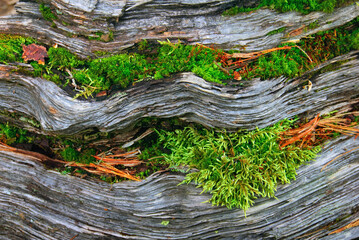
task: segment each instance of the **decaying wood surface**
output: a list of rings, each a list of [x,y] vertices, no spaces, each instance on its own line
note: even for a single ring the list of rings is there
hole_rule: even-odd
[[[135,43],[143,39],[163,40],[168,39],[181,39],[191,43],[198,43],[216,46],[225,49],[239,49],[245,51],[258,51],[276,47],[279,43],[300,38],[317,32],[334,28],[352,20],[359,15],[359,6],[354,4],[338,9],[332,13],[314,12],[307,15],[303,15],[296,12],[280,13],[267,9],[262,9],[251,13],[228,17],[221,16],[222,12],[227,8],[241,2],[248,5],[256,1],[214,0],[176,0],[166,1],[166,5],[163,0],[127,0],[111,1],[107,0],[97,1],[84,0],[80,1],[50,0],[42,1],[51,7],[58,18],[52,22],[44,20],[39,10],[39,4],[34,0],[21,1],[16,4],[16,14],[0,18],[0,32],[24,35],[34,37],[50,45],[56,43],[71,50],[81,56],[93,56],[96,51],[116,52],[131,47]],[[88,37],[98,37],[95,33],[103,33],[102,39],[107,42],[88,40]],[[282,33],[268,35],[271,31],[286,27]],[[315,21],[318,27],[311,30],[308,26]],[[112,32],[114,40],[109,40]]]
[[[261,128],[274,124],[279,120],[301,114],[306,114],[309,118],[319,113],[327,113],[336,109],[342,109],[358,102],[359,91],[357,87],[359,75],[359,66],[358,50],[326,62],[315,69],[296,79],[279,78],[262,81],[258,79],[244,82],[244,86],[222,86],[207,82],[191,73],[184,73],[175,76],[171,79],[141,83],[136,86],[122,92],[118,92],[106,100],[100,101],[85,101],[75,100],[53,83],[40,78],[34,78],[17,73],[12,73],[13,67],[5,66],[0,66],[0,108],[25,114],[33,117],[39,121],[44,131],[48,133],[67,134],[73,134],[87,129],[94,128],[104,131],[120,130],[124,132],[128,131],[140,120],[146,117],[157,117],[161,118],[180,117],[193,122],[197,122],[208,126],[232,129],[242,128],[247,129]],[[312,85],[311,91],[307,86],[309,80]]]
[[[40,158],[0,150],[0,239],[242,239],[353,239],[359,236],[359,227],[353,227],[338,233],[329,234],[359,219],[359,159],[359,141],[351,137],[343,136],[327,144],[316,160],[298,170],[297,179],[290,184],[279,186],[275,199],[258,198],[254,206],[248,210],[246,218],[242,210],[215,206],[204,202],[211,197],[193,184],[177,186],[185,178],[182,173],[163,172],[154,174],[142,182],[127,181],[111,185],[95,179],[82,179],[65,175],[46,169]],[[310,117],[337,109],[345,110],[358,103],[359,51],[354,51],[326,62],[299,78],[289,79],[282,77],[276,79],[239,82],[223,86],[207,82],[191,73],[180,73],[168,79],[140,83],[130,89],[116,93],[105,100],[77,100],[51,82],[17,73],[15,65],[0,65],[0,99],[1,121],[14,123],[41,133],[68,135],[91,130],[119,132],[118,142],[126,142],[136,133],[135,124],[145,117],[169,118],[178,117],[212,127],[232,129],[244,128],[249,129],[266,127],[282,119],[297,115]],[[20,34],[33,37],[50,45],[57,43],[83,57],[94,56],[95,51],[117,52],[132,46],[142,39],[181,39],[191,43],[211,44],[225,49],[235,48],[247,51],[258,51],[277,46],[281,42],[298,39],[318,31],[330,29],[341,25],[359,16],[358,6],[354,4],[337,9],[332,13],[315,12],[304,16],[296,12],[280,13],[267,9],[231,17],[221,17],[222,10],[239,3],[246,7],[257,1],[218,0],[43,0],[59,18],[52,23],[43,19],[39,10],[39,3],[34,0],[21,1],[16,4],[16,13],[0,17],[0,33]],[[99,32],[104,33],[102,41],[88,40]],[[331,160],[350,150],[329,165],[321,172],[321,168]],[[271,31],[286,27],[285,31],[274,35],[268,35]],[[308,25],[315,22],[318,27],[309,30]],[[37,119],[40,127],[35,127],[31,118]],[[16,119],[8,112],[25,116]],[[23,64],[22,68],[32,69],[30,65]],[[168,226],[161,223],[168,220]]]
[[[359,146],[359,140],[344,136],[327,145],[316,160],[298,170],[297,179],[290,184],[279,186],[276,195],[277,199],[258,199],[253,207],[248,210],[245,217],[242,210],[213,206],[209,203],[202,203],[210,198],[210,194],[200,194],[201,189],[196,188],[194,184],[176,186],[185,178],[179,173],[167,173],[155,174],[141,182],[124,182],[111,185],[106,183],[72,177],[48,170],[35,158],[23,155],[0,151],[0,239],[70,239],[75,236],[79,239],[215,239],[296,239],[352,239],[359,234],[358,226],[336,234],[327,235],[335,230],[345,226],[359,217],[359,187],[358,183],[359,173],[358,149],[342,156],[328,166],[321,172],[320,170],[326,163],[342,153]],[[166,227],[161,221],[170,221]]]

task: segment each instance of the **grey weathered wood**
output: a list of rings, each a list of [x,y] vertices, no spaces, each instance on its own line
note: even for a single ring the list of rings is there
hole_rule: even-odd
[[[53,83],[40,78],[34,78],[20,74],[10,74],[12,67],[1,66],[0,71],[0,108],[25,114],[33,117],[39,121],[44,131],[48,133],[67,134],[73,134],[91,128],[96,128],[102,131],[128,131],[139,121],[145,117],[157,117],[161,118],[176,117],[181,117],[189,121],[197,122],[208,126],[232,129],[244,128],[245,129],[262,128],[273,124],[279,120],[301,114],[306,114],[310,117],[318,113],[327,113],[333,110],[345,107],[357,102],[359,97],[359,91],[357,87],[359,75],[359,65],[358,50],[332,60],[319,66],[315,69],[296,79],[287,79],[282,77],[263,81],[258,79],[243,82],[245,86],[222,86],[207,82],[191,73],[178,74],[171,79],[141,83],[134,87],[115,94],[107,100],[99,101],[85,101],[75,100]],[[308,84],[309,79],[313,85],[311,91],[303,87]]]
[[[201,190],[193,184],[176,186],[185,178],[181,173],[156,173],[140,183],[127,181],[111,185],[94,179],[81,179],[47,170],[40,158],[23,154],[0,151],[0,239],[71,239],[77,235],[76,239],[245,239],[353,239],[359,236],[359,228],[355,227],[333,235],[329,233],[359,218],[358,149],[342,156],[320,173],[322,166],[340,154],[359,146],[359,142],[353,138],[343,136],[327,144],[317,160],[299,168],[297,179],[290,184],[278,186],[277,199],[257,199],[253,207],[248,210],[246,219],[242,210],[213,206],[204,202],[210,198],[209,194],[200,194]],[[293,79],[279,78],[262,81],[258,79],[224,86],[209,83],[191,73],[183,73],[164,80],[141,83],[132,88],[118,93],[103,101],[88,100],[84,101],[75,100],[51,82],[13,72],[14,66],[0,65],[0,110],[6,110],[37,119],[41,128],[34,128],[26,118],[17,119],[4,115],[0,116],[0,121],[9,121],[41,133],[70,135],[92,129],[103,131],[115,131],[119,132],[118,142],[129,140],[137,131],[131,132],[135,123],[146,117],[179,117],[205,125],[230,129],[264,127],[283,119],[298,115],[310,117],[318,113],[325,113],[337,109],[345,110],[358,102],[359,52],[355,51],[322,64],[299,78]],[[57,43],[84,57],[91,56],[98,50],[115,52],[128,48],[141,39],[182,39],[192,43],[212,44],[225,48],[240,48],[246,45],[246,51],[267,49],[287,40],[291,40],[344,24],[359,15],[358,8],[355,4],[338,9],[333,13],[313,13],[306,15],[295,13],[279,13],[266,9],[233,17],[219,16],[224,9],[237,3],[250,4],[256,1],[214,0],[81,0],[43,0],[48,5],[62,13],[55,22],[58,28],[51,28],[52,23],[42,19],[37,1],[19,1],[16,6],[17,14],[0,17],[0,32],[31,36],[47,44]],[[114,33],[114,40],[109,42],[91,41],[86,38],[97,32]],[[297,36],[287,37],[287,33],[318,20],[318,28],[304,31]],[[267,35],[271,30],[287,27],[283,33]],[[302,87],[308,84],[309,79],[313,84],[311,91]],[[167,227],[161,224],[162,220],[170,221]]]
[[[310,234],[300,239],[315,239],[319,237],[326,239],[354,239],[358,234],[358,228],[352,228],[341,233],[328,236],[328,233],[346,225],[359,217],[359,187],[358,183],[359,173],[359,150],[352,151],[336,160],[321,172],[323,165],[344,152],[359,146],[359,141],[351,137],[342,137],[326,145],[317,159],[308,165],[299,168],[297,179],[290,184],[278,186],[277,199],[258,199],[252,208],[248,210],[245,217],[242,210],[213,206],[209,203],[202,203],[210,198],[209,194],[200,194],[201,189],[196,188],[194,184],[177,186],[183,179],[183,175],[172,173],[155,174],[141,182],[122,182],[111,185],[106,183],[66,176],[48,170],[35,158],[24,155],[0,151],[0,239],[70,239],[78,234],[78,239],[196,239],[234,239],[293,239],[302,235]],[[170,222],[166,227],[160,223],[164,220]]]
[[[48,44],[58,43],[59,45],[67,48],[81,56],[93,56],[96,51],[116,52],[132,46],[137,42],[143,39],[163,40],[168,39],[181,39],[193,44],[198,43],[217,46],[224,49],[239,49],[245,51],[257,51],[274,47],[283,42],[300,38],[321,31],[337,27],[359,16],[359,8],[355,3],[341,8],[332,13],[314,12],[307,15],[303,15],[296,12],[280,13],[267,9],[262,9],[252,13],[241,14],[230,17],[220,16],[224,9],[235,4],[235,0],[210,0],[196,1],[174,0],[165,2],[158,0],[145,1],[141,0],[123,1],[83,1],[45,0],[44,2],[59,12],[58,19],[53,21],[57,27],[51,27],[52,23],[43,19],[38,9],[38,3],[34,0],[24,2],[20,1],[16,6],[17,14],[0,18],[0,32],[25,35],[37,38]],[[91,36],[96,37],[96,32],[108,33],[113,32],[114,40],[106,43],[85,38]],[[298,36],[287,36],[290,32],[299,28],[304,29]],[[284,32],[272,35],[267,34],[272,31],[283,27],[287,27]],[[304,28],[317,20],[318,27],[314,29]],[[106,9],[112,9],[106,13]]]

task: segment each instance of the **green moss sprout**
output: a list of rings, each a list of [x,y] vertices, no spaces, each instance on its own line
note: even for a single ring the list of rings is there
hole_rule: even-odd
[[[306,163],[314,158],[321,148],[317,147],[303,149],[293,146],[289,146],[281,149],[279,145],[279,133],[289,129],[295,120],[283,120],[273,126],[248,132],[242,131],[231,133],[225,131],[198,129],[188,127],[183,130],[176,130],[175,132],[157,131],[164,146],[172,152],[169,154],[165,154],[165,159],[171,167],[176,168],[183,166],[187,166],[191,171],[187,173],[185,180],[181,183],[186,183],[195,182],[198,186],[203,188],[203,192],[210,192],[212,195],[210,202],[215,205],[223,205],[229,208],[241,208],[245,211],[252,205],[254,200],[258,197],[274,197],[277,185],[287,183],[295,179],[296,173],[296,169],[301,165]]]

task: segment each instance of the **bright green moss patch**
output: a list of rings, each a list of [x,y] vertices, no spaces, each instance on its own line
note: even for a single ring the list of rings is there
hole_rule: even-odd
[[[62,86],[71,85],[77,97],[82,96],[87,98],[102,91],[108,91],[124,89],[139,81],[165,78],[180,72],[192,72],[208,81],[225,84],[234,79],[250,79],[256,77],[263,79],[278,77],[282,75],[289,77],[296,77],[329,59],[359,48],[359,17],[349,23],[336,29],[318,33],[302,40],[295,44],[284,44],[280,46],[291,46],[291,49],[274,51],[247,62],[242,59],[232,59],[221,50],[211,48],[200,45],[185,45],[179,42],[175,43],[165,41],[155,44],[145,40],[138,43],[136,51],[113,55],[107,54],[96,59],[81,59],[66,49],[50,47],[48,51],[48,57],[44,66],[34,62],[30,62],[34,69],[30,74],[38,77],[41,76]],[[14,36],[0,35],[0,51],[0,63],[22,62],[22,45],[27,45],[36,41],[32,39]],[[268,34],[277,34],[286,30],[283,27]]]
[[[68,84],[74,81],[78,85],[83,96],[89,96],[99,91],[108,90],[114,85],[118,89],[124,89],[136,82],[151,79],[159,79],[167,77],[179,72],[191,71],[202,77],[208,81],[225,84],[225,80],[232,78],[219,67],[216,61],[221,51],[199,46],[194,46],[184,45],[179,42],[174,44],[166,40],[158,46],[155,54],[150,57],[135,53],[127,53],[104,57],[91,60],[82,60],[67,50],[62,48],[55,48],[51,47],[48,51],[49,59],[44,67],[35,62],[31,63],[34,68],[34,72],[35,76],[43,76],[47,79],[58,83],[60,78],[55,71],[61,71]],[[144,43],[140,43],[139,48],[143,49]]]
[[[300,75],[323,62],[353,50],[359,49],[359,29],[359,17],[349,23],[339,28],[331,30],[320,32],[314,35],[304,39],[295,44],[291,43],[281,45],[278,47],[285,46],[294,46],[289,50],[276,51],[259,57],[257,61],[241,66],[236,69],[242,77],[242,79],[250,79],[256,77],[263,79],[273,78],[282,75],[292,78]]]
[[[78,67],[85,64],[85,61],[81,60],[75,55],[71,53],[66,49],[62,48],[55,48],[51,47],[48,51],[49,61],[48,66],[49,64],[50,68],[55,68],[59,70],[64,70],[65,68],[69,68],[69,69]]]
[[[52,11],[50,7],[42,3],[41,5],[40,3],[39,9],[44,19],[48,21],[52,21],[57,19],[57,17]]]
[[[284,32],[286,29],[286,27],[281,27],[281,28],[271,31],[267,34],[268,36],[273,35]]]
[[[211,202],[215,205],[224,205],[230,208],[239,207],[246,211],[253,204],[253,200],[259,197],[273,197],[278,183],[288,183],[296,177],[296,169],[301,165],[315,158],[316,154],[320,151],[321,147],[314,147],[310,149],[302,149],[292,146],[280,149],[279,144],[279,134],[291,127],[293,121],[285,120],[271,127],[247,132],[242,132],[230,133],[223,131],[201,129],[187,128],[173,132],[159,131],[160,139],[166,148],[172,151],[170,154],[165,154],[165,159],[173,169],[183,165],[195,170],[187,174],[185,181],[183,183],[195,182],[198,186],[203,188],[203,192],[210,192],[212,195]]]
[[[223,16],[232,16],[244,12],[249,12],[257,10],[263,7],[268,7],[276,10],[280,12],[297,11],[304,14],[307,14],[311,12],[316,11],[333,12],[335,8],[336,8],[356,2],[353,0],[261,0],[258,5],[250,8],[247,8],[235,6],[223,12]]]
[[[12,35],[0,34],[0,63],[5,63],[5,64],[13,62],[23,62],[22,55],[23,52],[22,45],[29,45],[37,42],[33,39],[19,36]]]

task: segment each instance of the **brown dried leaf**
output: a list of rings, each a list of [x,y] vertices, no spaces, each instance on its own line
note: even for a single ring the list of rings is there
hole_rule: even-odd
[[[234,79],[239,81],[240,79],[241,81],[241,77],[239,73],[240,72],[235,71],[233,75],[234,75]]]
[[[22,58],[23,58],[25,62],[32,60],[37,61],[39,64],[44,65],[45,65],[45,57],[48,57],[47,51],[45,47],[34,44],[31,44],[27,46],[23,45],[23,53]]]

